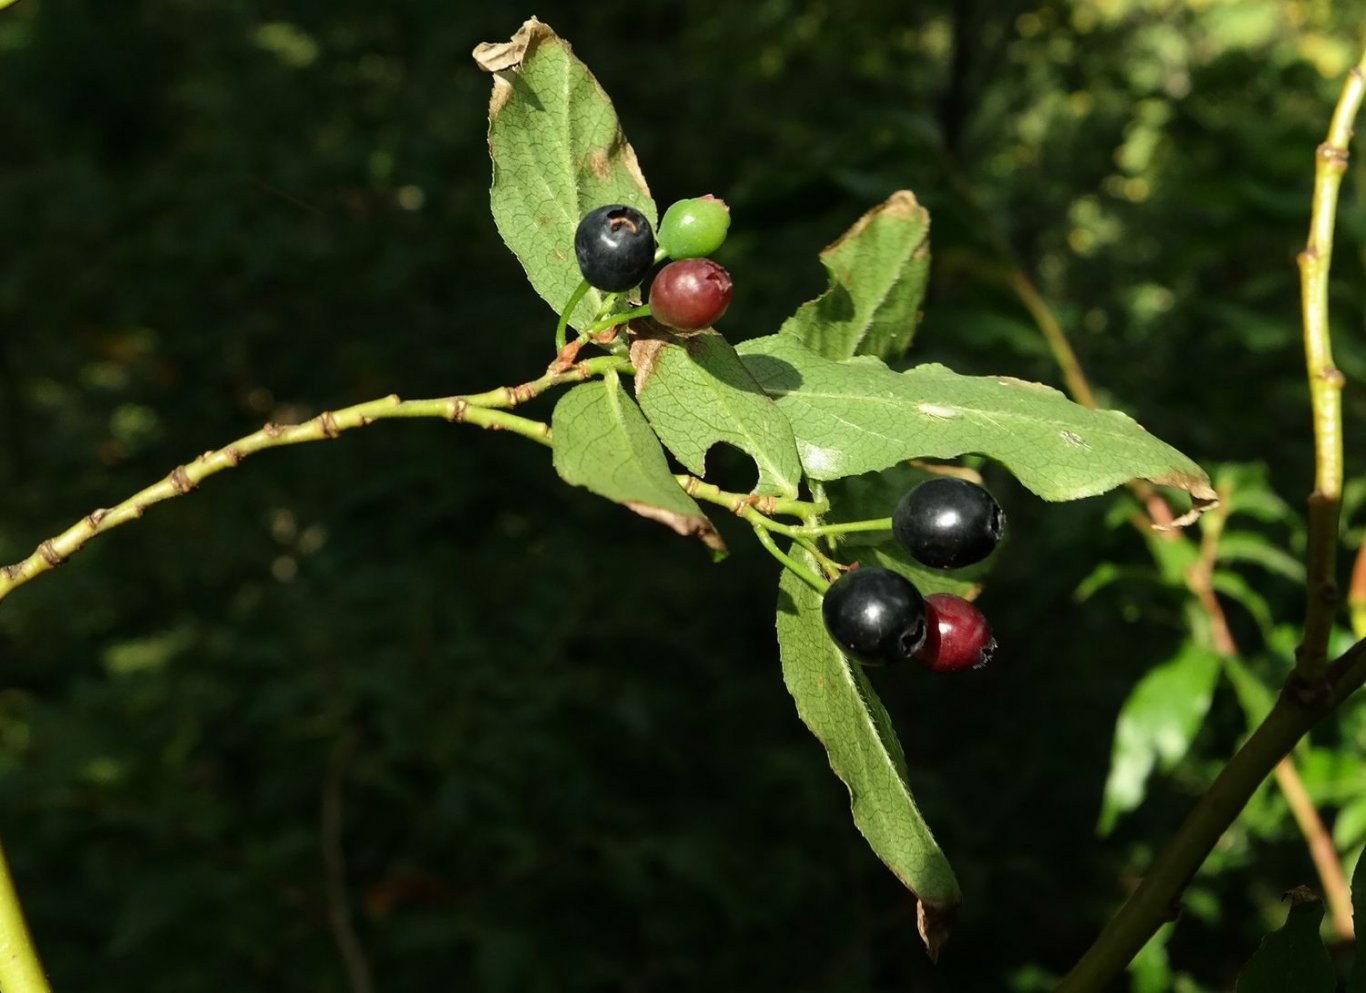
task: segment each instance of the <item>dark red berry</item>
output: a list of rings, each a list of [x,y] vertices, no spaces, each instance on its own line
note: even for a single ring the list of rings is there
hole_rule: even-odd
[[[649,303],[654,318],[661,323],[682,330],[693,330],[712,326],[726,311],[732,299],[732,280],[727,270],[709,259],[697,258],[676,261],[664,266],[655,276],[650,288]]]
[[[611,292],[623,291],[639,284],[654,262],[655,238],[648,220],[637,210],[621,203],[594,209],[581,220],[575,233],[575,250],[578,263],[585,280],[598,289]]]
[[[973,564],[983,559],[994,550],[1004,531],[1005,515],[991,494],[976,484],[955,477],[941,476],[922,483],[903,497],[894,510],[892,524],[894,537],[922,564],[941,569],[954,569]]]
[[[822,603],[822,615],[828,633],[844,654],[866,664],[893,664],[911,659],[924,643],[926,636],[926,617],[923,598],[917,588],[899,573],[879,567],[863,567],[842,574],[825,593]]]
[[[985,666],[991,659],[996,648],[996,642],[985,617],[975,605],[960,597],[945,592],[927,595],[924,600],[928,631],[923,647],[916,653],[915,660],[929,670],[944,673]]]

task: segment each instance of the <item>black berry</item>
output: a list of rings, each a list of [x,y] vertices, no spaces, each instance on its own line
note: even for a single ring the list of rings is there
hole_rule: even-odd
[[[822,615],[827,630],[844,655],[867,664],[895,664],[911,659],[924,643],[926,636],[926,615],[923,598],[915,586],[900,574],[878,567],[864,567],[842,574],[830,587],[822,600]]]
[[[938,477],[920,485],[908,493],[896,506],[892,519],[894,537],[922,564],[941,569],[956,569],[979,562],[994,550],[1004,531],[1005,515],[990,493],[973,483],[953,477]]]
[[[649,303],[654,318],[665,325],[684,330],[695,330],[713,325],[726,311],[732,299],[732,280],[727,270],[709,259],[697,258],[676,261],[664,266],[655,276],[650,288]]]
[[[915,660],[929,670],[941,673],[957,672],[965,669],[982,667],[990,661],[996,648],[996,642],[984,615],[975,605],[955,595],[940,593],[926,596],[927,635],[924,645],[915,656]]]
[[[640,283],[653,263],[655,251],[655,238],[648,220],[637,210],[626,205],[616,204],[597,208],[585,216],[579,224],[575,236],[575,250],[578,263],[585,280],[598,289],[611,292],[623,291]]]

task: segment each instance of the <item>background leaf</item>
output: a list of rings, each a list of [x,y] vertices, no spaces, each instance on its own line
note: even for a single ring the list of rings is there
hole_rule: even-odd
[[[705,454],[717,442],[726,442],[754,457],[759,472],[756,492],[796,497],[802,470],[790,424],[720,334],[709,330],[699,334],[665,338],[637,339],[631,354],[638,370],[637,397],[659,438],[692,474],[705,475]]]
[[[779,333],[793,337],[823,356],[837,360],[865,353],[885,359],[899,359],[909,348],[918,322],[929,269],[929,214],[910,191],[900,190],[863,216],[836,241],[819,253],[831,284],[821,296],[802,305],[782,326]]]
[[[1239,974],[1235,993],[1333,993],[1337,984],[1332,961],[1321,940],[1319,928],[1325,912],[1322,903],[1306,891],[1291,891],[1292,906],[1283,926],[1267,936]]]
[[[1137,477],[1181,488],[1206,501],[1216,497],[1205,474],[1194,462],[1153,436],[1121,412],[1087,410],[1050,387],[1003,377],[967,377],[937,365],[922,365],[898,374],[870,356],[839,362],[819,356],[789,336],[776,335],[745,342],[738,348],[747,365],[791,421],[805,470],[812,479],[827,480],[877,470],[912,457],[951,457],[973,451],[1003,462],[1024,485],[1047,500],[1067,500],[1097,494]]]
[[[564,395],[556,405],[552,419],[554,467],[564,480],[622,504],[645,517],[660,521],[683,535],[695,535],[718,552],[724,548],[719,535],[693,499],[679,487],[670,470],[662,447],[638,408],[622,388],[618,377],[610,376],[603,380],[581,384]]]
[[[887,712],[878,699],[861,665],[848,662],[828,637],[821,615],[821,595],[786,569],[779,583],[777,630],[785,683],[796,702],[799,716],[826,749],[832,769],[849,789],[854,822],[875,852],[905,886],[916,894],[922,909],[922,935],[932,957],[946,938],[948,921],[962,898],[953,872],[920,813],[910,789],[905,758]],[[804,552],[797,556],[814,568],[814,561]]]
[[[1098,832],[1108,834],[1120,815],[1139,806],[1145,794],[1147,779],[1154,766],[1169,770],[1187,751],[1209,708],[1221,668],[1218,654],[1188,643],[1178,655],[1153,669],[1137,685],[1124,703],[1116,722],[1111,764],[1104,792]]]
[[[533,287],[558,314],[582,279],[574,256],[573,237],[581,217],[598,206],[620,202],[637,208],[655,225],[657,212],[633,151],[623,134],[610,99],[588,69],[547,25],[532,17],[508,43],[483,43],[474,52],[475,63],[495,76],[489,110],[489,149],[494,164],[490,197],[493,215],[501,236],[520,261]],[[570,320],[574,327],[581,328],[595,316],[602,302],[599,292],[590,289]]]

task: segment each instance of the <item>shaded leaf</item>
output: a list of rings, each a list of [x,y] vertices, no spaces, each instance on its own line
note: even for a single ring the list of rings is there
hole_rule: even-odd
[[[780,580],[777,630],[785,682],[796,703],[800,717],[826,749],[832,769],[849,789],[854,822],[878,856],[919,900],[921,932],[932,957],[936,956],[961,896],[954,874],[917,807],[908,783],[906,761],[889,717],[872,688],[862,667],[846,660],[827,635],[821,615],[821,595],[787,569]],[[814,569],[814,560],[802,551],[797,556]]]
[[[1217,570],[1210,579],[1214,589],[1244,607],[1258,624],[1264,636],[1269,640],[1274,624],[1274,620],[1271,608],[1264,597],[1259,593],[1239,574],[1226,570]]]
[[[1292,903],[1286,920],[1282,927],[1266,936],[1239,974],[1235,993],[1334,993],[1337,984],[1333,963],[1320,937],[1320,927],[1324,914],[1323,904],[1309,891],[1302,888],[1289,894]]]
[[[899,359],[909,347],[918,321],[929,267],[929,214],[909,191],[901,190],[864,215],[835,242],[822,251],[820,257],[829,275],[830,286],[821,296],[802,305],[782,326],[779,333],[793,337],[823,356],[839,360],[863,353],[886,359]]]
[[[812,479],[827,480],[883,469],[897,462],[916,457],[952,457],[973,451],[1003,462],[1025,486],[1047,500],[1066,500],[1097,494],[1137,477],[1188,490],[1199,502],[1217,499],[1206,476],[1194,462],[1154,437],[1122,412],[1087,410],[1049,387],[1004,377],[967,377],[930,363],[897,374],[873,357],[860,356],[842,363],[823,358],[789,336],[776,335],[745,342],[738,349],[745,362],[791,422],[805,470]]]
[[[657,213],[634,152],[622,133],[610,99],[585,65],[572,52],[571,47],[542,22],[531,17],[508,43],[482,43],[472,53],[478,66],[494,75],[488,141],[494,169],[490,197],[493,216],[501,237],[518,258],[534,288],[558,314],[582,279],[574,254],[573,239],[579,220],[593,208],[620,202],[639,209],[654,225]],[[596,290],[589,291],[570,322],[580,329],[594,318],[603,301]]]
[[[1219,655],[1189,643],[1178,655],[1150,671],[1135,687],[1123,705],[1117,719],[1110,768],[1104,792],[1098,832],[1107,835],[1122,814],[1138,807],[1145,796],[1147,779],[1155,765],[1166,771],[1184,756],[1209,708],[1220,670]]]
[[[1233,688],[1249,728],[1254,728],[1261,724],[1274,705],[1275,694],[1270,687],[1239,658],[1235,656],[1226,656],[1221,659],[1225,674]]]
[[[693,499],[682,491],[670,470],[663,449],[640,410],[623,389],[616,376],[579,385],[562,396],[552,414],[553,463],[562,479],[622,504],[640,515],[662,522],[680,534],[698,537],[717,552],[725,549],[719,535]]]
[[[638,371],[636,389],[638,401],[661,441],[692,474],[704,476],[706,453],[717,442],[728,443],[754,457],[758,470],[757,493],[796,497],[802,472],[791,427],[772,399],[767,396],[722,335],[710,330],[690,335],[672,335],[660,328],[657,337],[635,339],[630,353]]]
[[[1251,532],[1225,532],[1219,537],[1218,558],[1219,562],[1249,562],[1297,583],[1304,582],[1305,570],[1303,562],[1273,544],[1264,536]]]

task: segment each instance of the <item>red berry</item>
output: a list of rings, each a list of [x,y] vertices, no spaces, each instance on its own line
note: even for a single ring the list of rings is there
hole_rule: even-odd
[[[915,660],[931,671],[944,673],[985,666],[992,658],[996,645],[986,618],[976,606],[960,597],[945,593],[936,593],[924,597],[928,631],[924,645],[915,656]]]
[[[655,276],[650,289],[649,304],[654,318],[661,323],[682,330],[694,330],[710,326],[724,314],[732,298],[732,283],[730,275],[725,268],[706,258],[677,260],[665,266]]]

